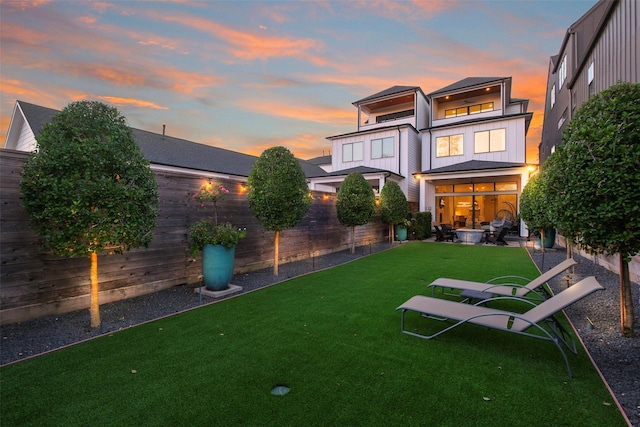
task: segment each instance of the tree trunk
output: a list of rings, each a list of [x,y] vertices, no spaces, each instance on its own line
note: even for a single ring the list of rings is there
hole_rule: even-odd
[[[352,226],[351,241],[351,253],[352,255],[355,254],[355,226]]]
[[[634,330],[634,312],[633,301],[630,282],[629,266],[623,254],[619,253],[620,301],[620,306],[621,328],[623,336],[632,337],[635,335]]]
[[[273,272],[274,276],[278,276],[278,270],[279,250],[279,231],[275,231],[275,250],[274,263],[274,267]]]
[[[90,296],[90,310],[91,328],[95,329],[101,325],[100,313],[99,308],[99,293],[98,270],[98,256],[96,252],[91,252],[91,273]]]

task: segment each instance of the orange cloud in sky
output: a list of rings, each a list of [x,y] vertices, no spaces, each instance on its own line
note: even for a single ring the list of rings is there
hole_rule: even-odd
[[[280,101],[266,97],[267,98],[244,98],[236,101],[235,104],[246,110],[271,116],[282,117],[319,123],[336,125],[356,123],[356,117],[353,111],[322,106],[309,103],[300,103]]]
[[[140,108],[162,110],[167,110],[168,108],[159,105],[152,102],[137,99],[108,96],[99,96],[98,98],[103,100],[111,104],[116,105],[122,106],[123,105],[132,106]]]
[[[245,60],[253,60],[257,59],[264,60],[275,57],[297,57],[304,58],[318,65],[326,64],[326,60],[309,52],[316,50],[320,50],[324,47],[322,42],[307,38],[298,39],[290,37],[279,37],[267,35],[262,32],[253,33],[246,31],[240,31],[224,25],[192,15],[176,15],[172,16],[160,16],[159,18],[168,21],[178,23],[182,25],[208,34],[227,43],[227,51],[237,58]]]

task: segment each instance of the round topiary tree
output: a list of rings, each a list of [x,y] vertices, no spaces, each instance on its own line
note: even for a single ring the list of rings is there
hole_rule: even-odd
[[[367,224],[371,219],[375,213],[376,209],[375,200],[375,195],[371,186],[360,173],[353,172],[348,175],[343,182],[337,195],[337,200],[336,204],[337,216],[340,223],[351,228],[351,254],[355,254],[355,227],[361,225]]]
[[[542,249],[544,252],[545,244],[544,240],[545,236],[545,230],[553,230],[555,226],[550,213],[550,201],[548,197],[547,182],[547,176],[544,169],[537,174],[532,176],[524,188],[520,197],[520,216],[530,230],[540,231],[542,242]]]
[[[38,152],[25,163],[20,186],[24,207],[35,230],[42,237],[45,249],[58,256],[72,257],[88,255],[91,259],[91,327],[100,326],[98,270],[98,254],[104,251],[120,253],[135,247],[146,247],[150,244],[158,210],[157,183],[147,161],[136,144],[124,117],[114,108],[98,102],[81,101],[72,103],[55,115],[38,136]]]
[[[278,275],[279,241],[280,232],[285,229],[293,227],[301,222],[311,206],[312,200],[303,170],[298,162],[290,151],[284,147],[273,147],[264,151],[252,167],[248,179],[248,199],[250,208],[260,223],[267,229],[275,232],[274,275]]]
[[[410,211],[406,197],[398,184],[393,181],[387,181],[380,192],[380,209],[382,221],[389,223],[390,231],[390,241],[393,241],[394,232],[392,227],[396,224],[399,224],[405,222]]]
[[[568,240],[573,241],[590,253],[618,254],[620,274],[620,316],[622,335],[634,336],[634,316],[628,263],[640,250],[640,84],[621,82],[593,96],[579,108],[563,135],[563,143],[545,162],[548,174],[548,189],[551,200],[552,213],[560,231]]]

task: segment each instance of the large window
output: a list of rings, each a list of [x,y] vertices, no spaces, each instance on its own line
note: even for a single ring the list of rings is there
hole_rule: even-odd
[[[486,131],[475,132],[474,138],[475,148],[475,153],[482,153],[502,151],[506,151],[506,131],[503,127],[502,129],[497,129]]]
[[[436,138],[436,157],[445,157],[452,156],[463,155],[463,134],[457,134],[459,135],[454,135],[439,137]]]
[[[551,89],[550,94],[550,108],[553,108],[555,104],[556,100],[556,88],[555,84],[554,84]]]
[[[371,158],[373,159],[394,157],[394,137],[386,137],[388,138],[375,139],[371,140]]]
[[[357,142],[353,143],[342,144],[342,162],[360,161],[364,160],[363,159],[363,142]]]

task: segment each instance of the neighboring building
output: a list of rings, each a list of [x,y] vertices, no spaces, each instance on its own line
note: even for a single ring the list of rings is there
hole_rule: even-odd
[[[562,133],[575,114],[577,109],[591,96],[612,86],[619,81],[640,83],[640,3],[636,0],[600,0],[578,20],[568,28],[562,41],[559,53],[550,58],[542,139],[539,148],[539,156],[541,164],[549,157],[562,142]],[[598,258],[596,262],[615,272],[619,272],[618,258],[615,254],[594,256]],[[631,280],[637,281],[640,276],[640,255],[635,255],[629,263]],[[585,257],[591,256],[583,251]]]
[[[577,21],[567,29],[558,54],[550,58],[542,138],[539,147],[539,154],[541,164],[562,142],[562,133],[575,114],[577,108],[581,105],[592,95],[610,87],[620,80],[635,83],[640,82],[640,58],[638,52],[640,48],[640,6],[637,0],[602,0],[597,3]]]
[[[134,139],[145,157],[151,164],[152,170],[159,171],[176,172],[242,181],[246,180],[257,157],[233,151],[193,142],[160,134],[132,128]],[[12,116],[4,148],[25,151],[35,151],[37,147],[36,138],[45,125],[58,111],[22,101],[17,101]],[[319,166],[303,160],[298,160],[307,176],[314,176],[325,174],[324,170]]]
[[[433,211],[435,223],[449,223],[456,227],[479,228],[482,222],[490,222],[497,218],[517,217],[519,196],[528,179],[530,171],[526,163],[526,136],[533,114],[527,112],[528,100],[511,98],[511,77],[470,77],[428,94],[431,107],[430,127],[422,130],[422,170],[415,177],[420,183],[420,211]],[[521,234],[526,236],[526,230],[522,227]]]
[[[332,157],[329,153],[329,155],[324,155],[323,153],[323,156],[321,156],[306,160],[308,161],[308,162],[316,165],[321,167],[321,168],[327,172],[331,172],[332,170]]]

